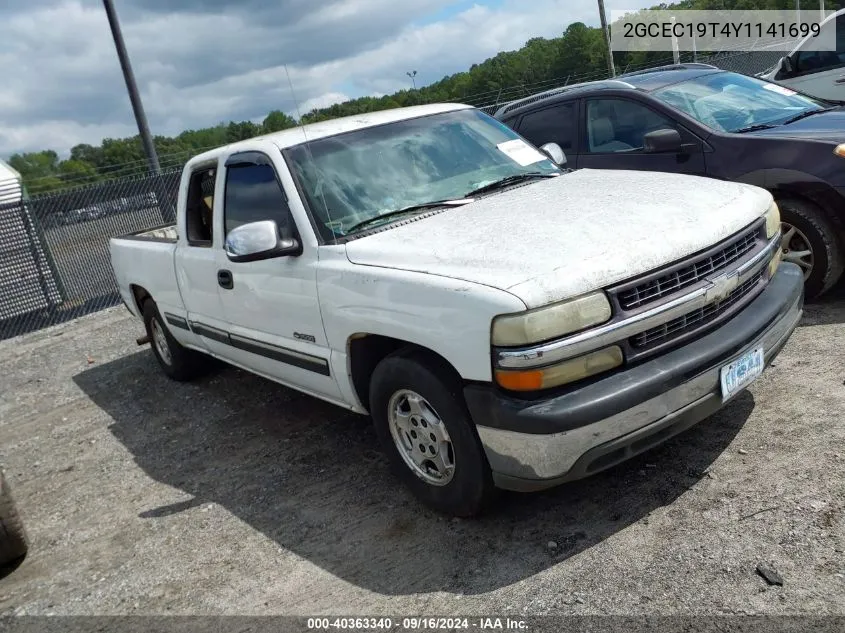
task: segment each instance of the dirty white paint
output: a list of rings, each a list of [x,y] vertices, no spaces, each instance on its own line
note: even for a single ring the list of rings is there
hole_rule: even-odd
[[[766,190],[752,186],[701,177],[653,172],[585,169],[552,179],[534,182],[419,221],[405,224],[347,243],[347,253],[351,262],[433,274],[477,283],[507,290],[522,299],[528,307],[535,307],[604,287],[657,268],[708,247],[748,225],[766,212],[773,198]]]

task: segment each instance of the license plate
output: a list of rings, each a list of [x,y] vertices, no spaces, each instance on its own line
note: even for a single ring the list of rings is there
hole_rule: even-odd
[[[742,355],[729,364],[721,368],[720,376],[723,401],[727,400],[746,387],[763,373],[764,365],[764,353],[762,348],[755,348]]]

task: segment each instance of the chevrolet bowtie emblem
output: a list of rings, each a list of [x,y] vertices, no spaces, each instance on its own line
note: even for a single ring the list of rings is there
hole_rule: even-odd
[[[726,299],[730,294],[738,285],[739,279],[737,273],[719,275],[720,276],[710,280],[712,285],[706,289],[705,295],[706,303],[720,302]]]

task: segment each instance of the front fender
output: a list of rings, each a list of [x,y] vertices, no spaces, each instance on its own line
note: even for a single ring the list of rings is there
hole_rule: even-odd
[[[318,289],[324,325],[329,344],[333,350],[346,351],[351,337],[363,334],[381,335],[414,344],[433,351],[447,360],[465,380],[490,381],[492,377],[490,350],[490,325],[495,315],[527,309],[522,301],[506,291],[470,282],[421,273],[338,262],[322,262],[318,280]]]

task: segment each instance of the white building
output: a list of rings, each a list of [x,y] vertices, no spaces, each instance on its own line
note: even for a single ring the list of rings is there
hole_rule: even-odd
[[[0,160],[0,205],[17,202],[21,200],[23,193],[20,174],[4,161]]]

